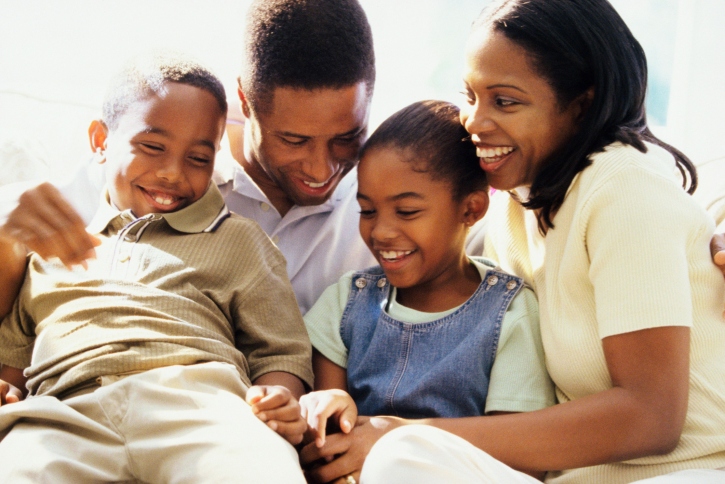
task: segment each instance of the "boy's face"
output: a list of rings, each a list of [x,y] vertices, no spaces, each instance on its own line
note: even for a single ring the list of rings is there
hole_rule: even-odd
[[[89,130],[92,148],[100,147],[105,153],[107,185],[111,202],[121,210],[131,209],[135,216],[140,217],[152,213],[172,212],[184,208],[202,197],[210,184],[215,155],[218,150],[225,123],[225,117],[213,95],[206,91],[189,85],[167,82],[161,92],[137,100],[120,116],[117,128],[109,132],[101,122],[95,120]]]
[[[362,82],[337,89],[325,88],[313,90],[279,87],[274,90],[268,109],[261,113],[253,113],[243,98],[243,110],[248,119],[247,135],[245,139],[245,156],[249,163],[259,168],[266,180],[254,180],[259,183],[276,186],[293,203],[301,206],[322,204],[329,198],[340,181],[356,164],[360,147],[366,136],[370,99],[366,83]]]

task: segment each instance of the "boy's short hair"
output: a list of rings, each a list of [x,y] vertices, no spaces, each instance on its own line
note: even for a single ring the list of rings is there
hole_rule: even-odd
[[[136,57],[127,62],[118,74],[114,76],[108,89],[102,107],[102,119],[110,131],[118,127],[118,121],[131,104],[144,97],[161,91],[165,82],[174,82],[199,88],[208,92],[214,96],[224,116],[227,111],[227,104],[225,90],[220,80],[209,70],[193,59],[183,54],[174,52],[157,52]]]
[[[485,172],[481,169],[475,147],[459,119],[460,109],[450,102],[429,100],[414,103],[398,111],[385,120],[369,138],[361,149],[360,158],[370,151],[377,148],[392,148],[406,152],[415,171],[429,173],[433,179],[450,182],[454,200],[459,201],[472,192],[487,189],[488,185]]]
[[[375,79],[375,64],[372,34],[366,15],[357,0],[253,0],[248,12],[244,46],[245,58],[241,75],[242,86],[252,109],[262,112],[269,106],[274,89],[281,87],[299,88],[309,90],[324,88],[341,88],[365,81],[369,97],[372,93]]]

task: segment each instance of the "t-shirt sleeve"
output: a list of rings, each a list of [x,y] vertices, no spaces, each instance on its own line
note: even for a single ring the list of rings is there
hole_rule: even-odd
[[[555,401],[554,386],[547,372],[539,324],[538,304],[532,290],[524,288],[512,301],[502,323],[502,328],[497,352],[491,372],[488,394],[486,402],[486,413],[497,411],[508,412],[525,412],[537,410],[553,405]]]
[[[332,362],[343,368],[347,368],[348,351],[342,340],[340,332],[340,324],[349,295],[354,272],[352,271],[343,275],[338,282],[326,288],[320,297],[312,307],[305,315],[304,319],[313,347]]]
[[[14,368],[25,369],[31,365],[32,356],[35,340],[34,323],[28,314],[24,311],[23,298],[24,293],[22,289],[20,294],[16,300],[10,312],[4,318],[0,320],[0,364],[9,366]]]

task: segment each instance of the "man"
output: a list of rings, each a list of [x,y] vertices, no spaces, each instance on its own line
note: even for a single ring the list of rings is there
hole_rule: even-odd
[[[234,212],[257,221],[278,246],[287,260],[287,268],[301,311],[305,313],[325,288],[336,281],[342,273],[374,264],[374,260],[359,236],[355,168],[358,151],[366,135],[369,109],[375,77],[372,34],[364,12],[356,0],[255,0],[249,9],[245,37],[245,58],[238,90],[244,121],[243,142],[238,125],[228,125],[231,153],[238,162],[224,178],[219,172],[216,179],[230,209]],[[93,255],[94,242],[85,231],[85,224],[79,211],[93,214],[102,182],[85,173],[60,191],[47,183],[25,191],[14,204],[10,192],[0,195],[4,206],[12,210],[0,227],[0,251],[3,247],[2,238],[19,240],[43,257],[57,256],[68,265],[80,263]],[[73,226],[69,235],[61,235],[59,228]]]

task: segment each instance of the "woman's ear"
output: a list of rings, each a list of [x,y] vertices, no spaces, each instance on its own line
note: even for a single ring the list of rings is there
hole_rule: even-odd
[[[242,86],[241,77],[237,77],[237,82],[238,86],[237,90],[239,99],[241,104],[242,113],[246,118],[250,118],[251,112],[247,98],[245,94]]]
[[[463,217],[463,221],[466,226],[471,227],[484,216],[487,211],[489,204],[489,196],[487,190],[478,190],[471,193],[465,197],[462,203],[464,210]]]
[[[594,86],[592,86],[583,93],[576,98],[573,102],[576,103],[576,121],[582,121],[589,109],[592,103],[594,98],[595,92]]]
[[[94,152],[94,158],[99,164],[105,162],[105,157],[104,152],[106,148],[106,143],[108,135],[108,129],[104,122],[100,120],[93,120],[88,129],[89,140],[91,147]]]

